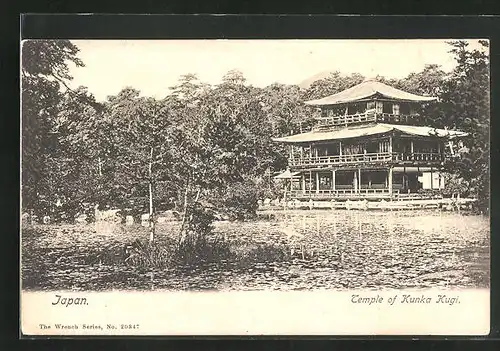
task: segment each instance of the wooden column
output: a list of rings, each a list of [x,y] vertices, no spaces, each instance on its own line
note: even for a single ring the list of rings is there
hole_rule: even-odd
[[[410,142],[410,151],[412,155],[414,152],[414,143],[412,139]]]
[[[389,152],[392,153],[393,151],[393,141],[392,134],[389,138]]]
[[[393,169],[392,165],[389,169],[388,174],[388,183],[389,193],[392,197],[393,188],[392,190],[393,182]]]
[[[305,176],[302,172],[301,177],[301,184],[302,182],[301,186],[303,194],[305,194],[306,190],[305,192],[306,189]]]
[[[334,170],[332,170],[332,190],[334,190],[335,192],[336,188],[335,184],[336,178],[336,171]]]
[[[408,187],[408,180],[406,172],[406,166],[404,166],[403,169],[403,185],[402,183],[403,189],[407,189]],[[409,194],[409,190],[408,188],[408,192]]]
[[[283,201],[286,207],[287,196],[288,184],[290,181],[291,183],[291,178],[290,180],[286,179],[285,178],[284,187],[284,193],[283,200],[285,201]]]
[[[354,191],[356,194],[358,191],[358,186],[357,173],[358,172],[354,171],[353,179]]]
[[[309,194],[311,194],[312,190],[312,171],[308,172],[310,173],[309,176]]]
[[[358,192],[361,192],[361,170],[362,169],[358,168]]]
[[[342,144],[339,140],[339,155],[342,156]]]
[[[316,175],[316,193],[319,193],[319,185],[320,187],[319,180],[319,173],[317,170]]]
[[[432,191],[433,189],[433,177],[432,166],[430,169],[430,185]]]

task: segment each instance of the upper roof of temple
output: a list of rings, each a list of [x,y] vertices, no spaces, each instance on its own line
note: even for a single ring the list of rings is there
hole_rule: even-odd
[[[377,96],[388,99],[410,102],[427,102],[436,100],[436,97],[422,96],[406,92],[395,88],[373,79],[368,79],[361,83],[338,93],[319,99],[307,101],[304,104],[316,106],[335,105],[348,103],[366,99]]]

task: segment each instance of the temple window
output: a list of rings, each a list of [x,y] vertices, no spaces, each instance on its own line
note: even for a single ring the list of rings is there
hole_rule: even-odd
[[[376,109],[376,103],[373,101],[369,101],[371,102],[367,102],[367,106],[366,107],[367,111],[374,110]]]
[[[323,190],[327,190],[331,189],[331,179],[329,176],[329,175],[320,174],[319,176],[320,184],[320,189]]]
[[[400,105],[398,104],[393,104],[392,107],[393,111],[392,109],[392,112],[394,115],[399,115],[400,113]]]
[[[327,155],[339,155],[339,144],[337,143],[333,144],[330,144],[326,146],[327,151]]]
[[[378,143],[374,142],[368,142],[366,145],[366,149],[367,153],[377,153],[378,151]]]
[[[383,103],[383,113],[387,113],[389,114],[393,112],[392,109],[392,104],[390,103]]]
[[[379,152],[389,152],[389,148],[390,146],[389,141],[380,141],[379,144]]]
[[[410,113],[410,107],[408,103],[404,103],[400,105],[400,113],[404,115],[409,115]]]

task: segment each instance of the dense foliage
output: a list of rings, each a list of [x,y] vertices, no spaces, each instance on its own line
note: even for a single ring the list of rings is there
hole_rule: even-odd
[[[23,43],[22,79],[23,169],[23,209],[35,209],[41,215],[58,213],[69,220],[97,205],[101,208],[120,208],[133,214],[149,213],[152,225],[155,214],[164,210],[175,209],[182,215],[182,245],[191,245],[189,241],[201,231],[210,230],[210,222],[219,215],[235,219],[248,218],[255,214],[257,198],[277,196],[272,179],[273,173],[286,168],[287,154],[283,146],[272,142],[273,137],[293,134],[309,129],[315,111],[302,103],[306,100],[318,98],[341,91],[360,82],[365,78],[359,74],[345,75],[335,71],[330,77],[315,82],[307,89],[276,83],[264,88],[249,86],[239,71],[229,71],[219,85],[203,84],[192,73],[181,76],[169,95],[160,100],[143,96],[130,86],[103,102],[97,102],[86,88],[68,89],[69,65],[84,66],[77,56],[78,48],[69,41],[28,41]],[[466,195],[478,196],[482,208],[487,209],[489,201],[489,59],[481,50],[469,50],[465,41],[450,42],[451,51],[457,62],[456,68],[448,75],[435,65],[428,65],[422,72],[414,73],[403,79],[379,79],[409,92],[438,96],[438,103],[424,107],[420,123],[432,126],[463,130],[472,134],[460,151],[463,155],[448,166],[452,173],[451,186]],[[154,241],[154,224],[151,237]]]

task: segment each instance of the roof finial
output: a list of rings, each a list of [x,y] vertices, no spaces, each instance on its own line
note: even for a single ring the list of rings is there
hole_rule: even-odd
[[[374,75],[372,76],[365,77],[364,82],[373,82],[377,81],[377,76]]]
[[[377,75],[375,73],[374,67],[370,69],[370,73],[369,75],[365,77],[364,81],[367,82],[372,82],[377,81]]]

